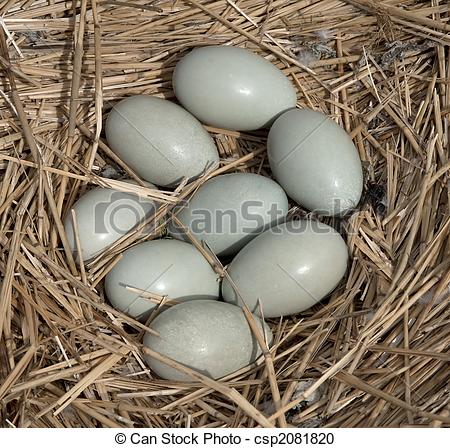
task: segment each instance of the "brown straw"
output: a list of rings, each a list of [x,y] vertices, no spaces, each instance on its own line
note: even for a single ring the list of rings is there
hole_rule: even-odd
[[[0,40],[1,89],[0,98],[0,425],[7,427],[206,427],[450,427],[450,295],[449,130],[450,108],[450,13],[447,0],[386,0],[195,0],[125,1],[93,0],[36,2],[22,1],[2,2]],[[270,349],[248,310],[244,312],[264,354],[258,361],[222,379],[213,380],[148,349],[145,353],[191,376],[191,384],[160,379],[144,364],[142,338],[151,323],[138,322],[109,306],[104,293],[104,279],[128,246],[162,236],[176,204],[196,191],[208,178],[227,172],[254,172],[271,177],[266,150],[267,130],[240,132],[208,127],[221,155],[221,167],[192,182],[184,182],[175,192],[149,190],[131,167],[113,153],[103,136],[104,121],[114,103],[133,94],[152,94],[175,101],[170,78],[177,60],[194,47],[220,44],[242,46],[268,59],[286,74],[298,91],[298,106],[323,111],[349,132],[358,150],[365,170],[365,193],[355,212],[344,219],[324,220],[339,229],[349,245],[350,262],[346,277],[328,298],[303,314],[268,321],[275,337]],[[82,194],[98,184],[158,201],[157,228],[150,234],[136,228],[94,260],[76,265],[62,224],[67,216],[78,224],[71,207]],[[194,243],[220,276],[228,276],[222,264],[200,240]],[[170,297],[146,294],[148,300],[168,306],[175,304]],[[309,212],[291,202],[290,217],[304,216]],[[137,185],[122,182],[124,176],[137,180]]]

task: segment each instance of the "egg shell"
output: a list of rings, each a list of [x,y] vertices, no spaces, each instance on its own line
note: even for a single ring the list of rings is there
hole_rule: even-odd
[[[215,177],[204,183],[189,201],[189,205],[177,212],[177,217],[190,231],[199,240],[204,240],[215,253],[220,256],[225,256],[237,253],[245,244],[271,226],[282,221],[288,212],[288,202],[286,194],[278,184],[267,177],[251,173],[233,173]],[[186,239],[184,231],[178,226],[172,223],[169,227],[170,234],[177,238]]]
[[[163,239],[144,242],[128,249],[123,253],[121,259],[106,276],[105,283],[105,292],[113,307],[137,319],[145,320],[157,304],[144,297],[138,292],[129,290],[127,286],[159,295],[166,296],[171,300],[181,301],[206,299],[217,300],[220,293],[220,284],[217,275],[203,256],[195,247],[190,244],[176,240]]]
[[[108,143],[115,153],[144,179],[160,186],[173,186],[179,183],[183,177],[192,178],[198,176],[208,169],[218,164],[219,158],[218,153],[212,138],[197,119],[181,107],[169,101],[155,97],[144,95],[138,95],[124,99],[114,106],[107,119],[105,128]]]
[[[81,196],[72,208],[75,212],[83,262],[89,260],[99,255],[114,243],[140,223],[152,216],[157,211],[157,203],[151,199],[143,198],[131,193],[127,193],[108,188],[96,187]],[[77,249],[73,228],[71,212],[68,212],[64,222],[65,230],[70,246],[75,254],[78,262],[80,258]],[[148,182],[145,187],[152,189],[157,188]]]
[[[182,105],[204,123],[221,128],[244,131],[258,129],[269,125],[275,117],[284,111],[296,106],[296,91],[286,76],[272,63],[248,50],[242,48],[229,46],[209,46],[195,49],[182,58],[177,64],[173,76],[173,85],[176,96]]]
[[[258,343],[252,332],[241,308],[222,302],[198,300],[175,305],[162,313],[151,323],[150,328],[156,331],[160,336],[147,333],[144,339],[144,345],[154,351],[164,355],[196,371],[215,379],[228,375],[253,362],[262,354]],[[169,380],[193,382],[193,378],[146,355],[146,360],[149,367],[161,377]],[[268,342],[272,342],[272,334],[268,325],[264,323],[264,329]],[[259,318],[255,317],[258,327],[262,331],[262,324]]]
[[[316,221],[300,220],[278,225],[258,236],[242,249],[229,265],[228,272],[242,297],[252,311],[257,310],[258,298],[261,302],[263,311],[265,317],[278,317],[299,313],[318,303],[336,287],[344,275],[347,267],[348,252],[346,244],[338,232],[328,225]],[[238,305],[243,304],[226,278],[222,286],[222,293],[225,301]]]
[[[322,113],[306,109],[296,109],[285,112],[277,119],[270,130],[268,138],[268,153],[270,166],[276,179],[283,187],[289,196],[303,206],[321,215],[329,216],[342,214],[352,208],[356,207],[360,199],[363,185],[363,179],[361,163],[358,153],[349,135],[339,125]]]

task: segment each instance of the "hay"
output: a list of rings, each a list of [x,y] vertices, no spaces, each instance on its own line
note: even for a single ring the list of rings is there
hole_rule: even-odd
[[[3,2],[0,8],[3,19],[0,60],[2,67],[0,157],[0,275],[0,414],[2,427],[245,427],[260,426],[389,427],[450,426],[450,339],[449,148],[448,121],[450,110],[450,9],[446,1],[305,0],[133,1],[96,0],[76,2],[19,0]],[[143,363],[141,341],[145,326],[112,309],[105,300],[101,281],[117,260],[122,249],[146,237],[138,231],[126,236],[105,254],[85,266],[76,267],[60,222],[76,199],[91,185],[109,185],[119,189],[133,188],[145,196],[153,192],[115,180],[122,175],[138,178],[108,147],[101,134],[103,118],[118,99],[140,92],[172,99],[171,74],[177,59],[192,47],[212,44],[231,44],[246,47],[266,57],[286,73],[298,89],[299,105],[322,111],[340,123],[353,137],[366,170],[366,192],[358,210],[346,220],[330,220],[346,237],[352,258],[347,276],[328,301],[301,315],[270,322],[275,335],[273,348],[258,363],[218,382],[197,374],[194,385],[155,379]],[[270,175],[265,149],[266,132],[242,133],[210,128],[224,162],[218,171],[250,171]],[[205,178],[158,196],[162,219],[174,204],[203,183]],[[220,263],[203,248],[215,268],[222,273]],[[290,216],[304,215],[304,211],[293,205]],[[162,225],[152,237],[165,232]]]

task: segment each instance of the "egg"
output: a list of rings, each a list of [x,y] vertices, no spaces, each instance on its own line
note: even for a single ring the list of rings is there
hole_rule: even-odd
[[[284,219],[288,211],[288,202],[286,194],[278,184],[269,178],[254,173],[233,173],[218,176],[209,180],[202,185],[190,200],[188,205],[176,212],[176,216],[190,231],[197,239],[205,241],[218,256],[227,256],[236,253],[253,238],[268,228]],[[181,226],[172,223],[169,227],[170,234],[176,238],[187,239]]]
[[[99,255],[114,243],[140,223],[151,217],[157,211],[157,203],[150,199],[140,197],[131,193],[127,193],[108,188],[96,187],[84,194],[72,207],[75,212],[81,251],[81,260],[86,261]],[[78,253],[73,226],[72,214],[70,211],[65,218],[64,226],[69,243],[79,262],[80,257]],[[154,185],[147,183],[146,188],[157,189]]]
[[[150,328],[156,331],[160,336],[147,333],[144,339],[144,345],[157,352],[203,374],[215,379],[228,375],[253,362],[262,354],[256,338],[252,332],[241,308],[227,303],[203,300],[197,300],[176,305],[163,312],[151,323]],[[149,367],[161,377],[165,379],[177,381],[194,381],[193,378],[146,355],[146,360]],[[264,323],[264,329],[269,345],[272,340],[272,334],[268,325]],[[262,324],[260,319],[255,317],[258,328],[262,330]]]
[[[336,287],[344,275],[347,267],[348,252],[346,244],[338,232],[328,225],[316,221],[300,220],[281,224],[264,232],[243,248],[229,265],[228,272],[241,296],[252,312],[256,310],[259,299],[265,317],[277,317],[295,314],[303,311],[318,303]],[[222,291],[225,301],[238,305],[243,305],[228,280],[224,280]]]
[[[275,117],[284,111],[296,106],[296,92],[293,86],[286,76],[272,63],[248,50],[242,48],[229,46],[209,46],[195,49],[182,58],[177,64],[173,76],[173,85],[176,96],[183,106],[204,123],[221,128],[244,131],[258,129],[269,125]]]
[[[268,138],[268,154],[270,166],[276,179],[282,186],[290,197],[306,208],[320,215],[330,216],[343,214],[357,205],[360,199],[363,185],[363,179],[361,163],[358,153],[349,135],[339,125],[322,113],[306,109],[294,109],[284,113],[276,120],[270,130]]]
[[[218,276],[200,252],[192,245],[178,240],[160,239],[141,243],[126,250],[122,255],[121,259],[105,277],[105,292],[113,307],[137,319],[146,320],[157,303],[145,297],[138,291],[128,289],[127,286],[161,296],[166,296],[171,300],[181,301],[205,299],[217,300],[219,296],[220,286]]]
[[[198,120],[181,107],[169,101],[155,97],[144,95],[138,95],[124,99],[114,106],[108,117],[105,128],[108,143],[114,152],[138,174],[144,179],[160,186],[176,186],[185,176],[190,179],[198,176],[206,170],[218,164],[219,158],[217,150],[211,137]]]

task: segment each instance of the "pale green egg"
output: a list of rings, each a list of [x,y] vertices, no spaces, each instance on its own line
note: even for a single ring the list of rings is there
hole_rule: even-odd
[[[158,303],[145,296],[145,292],[153,293],[156,297],[163,296],[170,300],[179,301],[206,299],[217,300],[220,293],[220,284],[218,276],[201,253],[192,245],[178,240],[160,239],[141,243],[126,250],[119,261],[107,275],[105,281],[105,288],[106,294],[113,307],[137,319],[145,320]]]
[[[268,138],[268,153],[270,165],[275,178],[279,182],[290,197],[306,208],[320,215],[341,215],[357,206],[361,196],[363,185],[363,177],[361,163],[358,152],[348,134],[338,124],[322,113],[306,109],[295,109],[283,113],[275,122],[270,130]]]
[[[176,66],[173,77],[173,84],[175,93],[180,103],[203,123],[222,128],[237,130],[253,130],[268,126],[281,112],[296,106],[296,91],[287,77],[273,64],[262,57],[246,49],[230,46],[209,46],[194,49],[180,60]]]
[[[95,187],[79,198],[72,208],[75,212],[82,257],[78,253],[73,226],[72,214],[69,210],[64,222],[65,230],[68,240],[77,260],[87,261],[99,255],[138,225],[150,219],[156,212],[158,205],[154,200],[141,197],[135,194],[122,192],[109,188]],[[153,185],[146,182],[146,187],[152,189],[158,189]],[[126,181],[131,183],[135,181]]]
[[[183,303],[172,307],[162,313],[151,323],[150,328],[156,331],[159,336],[148,333],[143,340],[145,346],[198,372],[215,379],[228,375],[242,368],[255,361],[261,354],[261,350],[256,338],[252,332],[241,308],[221,302],[198,300]],[[184,381],[195,381],[195,379],[147,355],[146,360],[150,368],[161,377],[169,380]],[[259,330],[264,332],[269,344],[272,340],[272,334],[268,325],[264,323],[264,331],[261,320],[255,317]]]
[[[175,211],[177,218],[188,228],[192,235],[200,241],[206,242],[213,252],[220,256],[227,256],[235,254],[250,241],[265,230],[275,224],[283,221],[288,211],[288,202],[286,194],[278,184],[269,178],[254,173],[234,173],[214,177],[203,184],[184,207]],[[172,223],[169,227],[169,231],[173,237],[188,240],[182,227]]]
[[[206,170],[218,164],[219,158],[218,153],[212,138],[197,119],[181,107],[169,101],[159,98],[146,95],[136,95],[125,99],[114,106],[108,117],[105,128],[108,143],[116,154],[144,179],[160,186],[175,186],[185,177],[190,179],[200,175]]]
[[[318,221],[300,220],[290,222],[273,227],[257,237],[242,249],[229,265],[228,272],[242,298],[252,311],[257,311],[259,299],[265,317],[278,317],[299,313],[319,303],[338,285],[346,272],[348,256],[347,246],[339,233],[331,227]],[[222,293],[225,301],[238,305],[242,303],[229,281],[225,279],[222,286]]]

